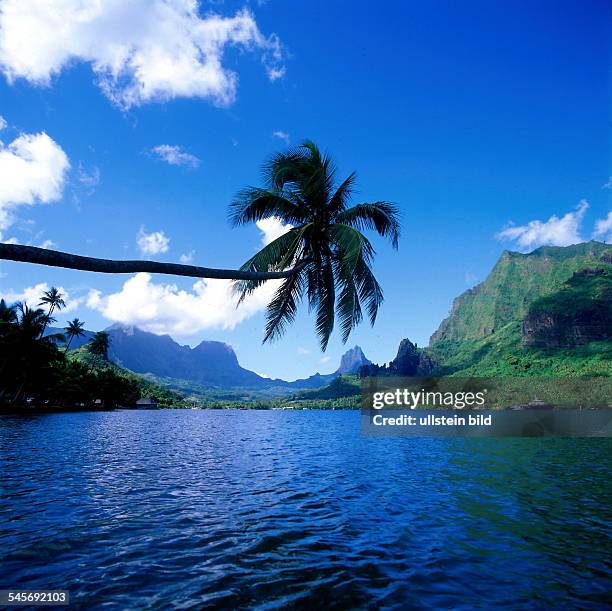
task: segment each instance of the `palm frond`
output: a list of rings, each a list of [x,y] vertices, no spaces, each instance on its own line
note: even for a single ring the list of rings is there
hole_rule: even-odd
[[[354,282],[352,271],[338,258],[335,265],[335,274],[341,290],[336,303],[336,312],[339,322],[343,344],[347,341],[351,332],[357,325],[361,323],[363,317],[357,289]]]
[[[233,226],[237,226],[259,221],[271,217],[276,217],[287,223],[301,224],[306,217],[304,210],[291,201],[282,193],[254,187],[247,187],[237,194],[230,206],[230,221]]]
[[[346,224],[361,230],[370,229],[377,231],[383,237],[389,238],[393,247],[397,249],[400,234],[399,210],[394,204],[387,202],[381,201],[379,202],[359,204],[343,211],[336,216],[336,222]]]
[[[296,263],[303,234],[308,229],[308,225],[291,229],[268,244],[241,266],[240,270],[251,271],[260,271],[283,270]],[[237,305],[241,304],[247,296],[253,293],[255,289],[262,285],[265,281],[250,280],[234,281],[233,290],[239,297]]]
[[[367,263],[361,258],[354,269],[354,275],[355,283],[358,289],[360,299],[366,306],[371,325],[374,325],[378,311],[384,300],[383,292],[372,271]]]
[[[315,327],[320,343],[322,352],[325,352],[331,335],[333,331],[335,320],[334,312],[335,306],[335,289],[334,276],[332,264],[329,258],[323,261],[323,262],[318,274],[318,284],[316,294],[316,310]]]
[[[356,266],[359,259],[361,258],[368,262],[371,260],[375,252],[369,240],[358,230],[348,225],[340,224],[335,224],[330,227],[330,239],[335,246],[337,255],[352,269]]]
[[[294,321],[297,310],[297,305],[302,296],[304,288],[304,273],[300,272],[285,279],[277,291],[274,297],[268,306],[266,317],[266,325],[264,338],[264,342],[277,340],[285,331],[287,326]]]
[[[346,209],[348,202],[349,202],[354,190],[356,179],[356,173],[352,172],[338,187],[329,202],[329,208],[332,215],[340,212]]]
[[[263,166],[262,171],[264,181],[272,190],[283,190],[289,185],[298,185],[307,171],[311,158],[309,151],[302,146],[290,148],[289,150],[274,154],[270,158]]]

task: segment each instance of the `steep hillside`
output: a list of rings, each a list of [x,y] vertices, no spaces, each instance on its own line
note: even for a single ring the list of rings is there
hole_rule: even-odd
[[[440,342],[472,340],[486,337],[510,322],[523,319],[533,301],[556,291],[576,272],[589,267],[601,265],[603,257],[610,256],[612,247],[598,242],[591,242],[565,247],[541,247],[528,254],[505,251],[484,282],[465,292],[454,300],[450,314],[431,337],[430,346],[434,346]]]
[[[558,291],[540,298],[531,304],[523,321],[522,330],[523,344],[528,347],[551,348],[568,348],[584,345],[590,342],[612,339],[612,265],[604,264],[593,269],[587,269],[576,272]]]
[[[442,375],[552,375],[557,376],[612,375],[611,306],[610,260],[612,247],[597,241],[567,247],[542,247],[529,254],[504,252],[486,281],[455,299],[450,315],[432,337],[428,352],[438,364],[435,373]]]

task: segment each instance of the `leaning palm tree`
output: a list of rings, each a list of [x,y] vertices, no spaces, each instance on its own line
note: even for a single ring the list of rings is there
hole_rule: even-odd
[[[144,272],[178,275],[190,277],[230,279],[237,281],[236,288],[243,298],[264,282],[270,280],[282,280],[281,285],[269,307],[264,341],[277,338],[294,318],[299,300],[306,293],[310,306],[316,310],[316,326],[322,348],[326,348],[334,326],[335,314],[339,317],[343,340],[346,341],[351,331],[362,319],[362,303],[366,307],[369,318],[373,324],[383,297],[382,291],[372,272],[371,265],[375,250],[361,230],[373,229],[397,247],[399,232],[398,210],[393,204],[382,201],[348,207],[355,181],[354,172],[337,186],[334,166],[329,157],[321,153],[314,143],[307,141],[300,147],[274,156],[264,169],[265,188],[248,188],[241,192],[232,205],[231,216],[234,224],[239,225],[274,216],[294,226],[288,232],[267,246],[240,269],[220,269],[154,261],[101,259],[30,246],[0,243],[0,259],[104,273],[129,273]]]
[[[44,326],[41,335],[43,335],[55,309],[60,310],[66,306],[62,293],[55,287],[52,287],[48,290],[43,292],[43,295],[38,305],[49,305],[49,308],[47,316],[47,321]]]
[[[239,193],[231,205],[231,220],[235,226],[275,217],[291,227],[287,232],[266,246],[242,266],[241,270],[253,272],[279,271],[293,269],[294,273],[284,279],[268,307],[264,342],[278,338],[295,318],[298,302],[306,295],[311,310],[315,311],[317,332],[322,350],[326,350],[337,316],[340,324],[342,340],[346,342],[352,330],[363,319],[362,304],[373,325],[384,296],[371,267],[375,250],[361,230],[371,229],[387,239],[397,248],[400,231],[397,206],[385,201],[359,204],[349,207],[355,184],[355,172],[338,184],[334,165],[329,157],[321,152],[314,143],[307,141],[299,147],[273,156],[264,167],[264,188],[249,187]],[[235,286],[242,300],[262,284],[262,280],[239,280]]]
[[[65,328],[65,334],[68,340],[64,351],[66,354],[69,349],[72,341],[75,337],[81,337],[85,335],[84,330],[84,323],[77,318],[74,318]]]
[[[104,331],[98,331],[93,337],[88,344],[87,348],[90,353],[101,356],[103,359],[108,360],[108,352],[110,345],[110,334]]]

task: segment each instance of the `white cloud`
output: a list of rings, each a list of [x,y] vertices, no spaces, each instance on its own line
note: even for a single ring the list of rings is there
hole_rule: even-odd
[[[522,226],[510,226],[496,234],[496,239],[512,241],[521,249],[532,249],[544,245],[565,246],[582,242],[583,238],[580,235],[581,224],[589,205],[586,200],[582,200],[574,211],[567,213],[560,218],[554,215],[546,221],[534,220]]]
[[[271,281],[259,288],[238,307],[232,282],[228,280],[198,280],[192,285],[191,290],[183,290],[172,284],[157,284],[148,273],[139,273],[127,280],[120,291],[105,297],[98,291],[91,291],[86,305],[96,310],[109,320],[137,326],[152,333],[185,336],[194,334],[206,329],[233,329],[236,325],[249,318],[266,307],[278,285],[278,281]]]
[[[270,217],[256,222],[257,227],[262,231],[262,245],[267,245],[294,227],[289,224],[284,224],[278,217]]]
[[[606,217],[602,219],[597,220],[595,226],[595,230],[592,237],[604,240],[607,242],[612,242],[612,211],[610,211]]]
[[[612,176],[610,176],[605,184],[603,185],[602,186],[603,189],[612,189]]]
[[[7,303],[23,302],[32,308],[43,308],[46,312],[47,307],[38,305],[44,292],[50,290],[49,283],[40,283],[33,286],[25,288],[23,291],[19,292],[9,289],[5,291],[0,290],[0,298],[4,298]],[[73,312],[84,300],[84,298],[71,298],[69,293],[62,287],[57,287],[62,296],[67,306],[61,310],[61,314]]]
[[[283,66],[277,68],[271,67],[267,67],[267,74],[270,80],[274,81],[284,77],[286,73],[286,68]]]
[[[196,251],[192,250],[191,251],[181,254],[179,258],[180,263],[185,264],[191,264],[193,261],[194,256]]]
[[[196,0],[103,0],[85,2],[81,0],[3,0],[0,15],[0,67],[9,81],[23,78],[37,85],[49,85],[53,77],[76,62],[89,63],[104,94],[122,108],[181,97],[196,97],[208,99],[218,105],[228,105],[235,99],[238,80],[237,74],[223,65],[224,52],[228,46],[237,46],[260,55],[270,80],[278,79],[284,74],[281,43],[276,35],[263,36],[252,13],[246,8],[227,18],[210,12],[202,18],[199,14],[200,3]]]
[[[301,346],[298,346],[297,350],[297,354],[300,356],[304,356],[310,354],[310,351],[307,349]]]
[[[184,166],[196,168],[200,165],[200,159],[194,155],[186,152],[179,146],[164,144],[151,148],[151,151],[160,157],[164,161],[171,165]]]
[[[97,166],[93,166],[90,170],[86,170],[82,164],[83,163],[79,163],[78,172],[78,178],[79,182],[89,189],[92,193],[100,183],[101,179],[101,174],[100,170]]]
[[[140,272],[126,281],[119,292],[104,296],[100,291],[92,290],[86,304],[111,321],[134,325],[153,333],[189,336],[207,329],[231,329],[266,308],[280,284],[279,280],[269,281],[257,289],[238,306],[237,297],[233,290],[233,282],[229,280],[204,279],[196,281],[189,290],[179,289],[175,284],[163,284],[154,282],[150,274]],[[277,219],[267,219],[257,224],[262,233],[262,242],[266,244],[289,228]]]
[[[57,246],[57,244],[53,241],[49,239],[45,239],[39,246],[40,248],[47,249],[51,249]]]
[[[13,211],[19,206],[30,206],[40,203],[48,203],[59,200],[62,196],[66,173],[70,166],[68,158],[60,146],[45,133],[37,134],[22,134],[6,147],[0,141],[0,230],[5,229],[13,223]]]
[[[281,130],[276,130],[278,131],[274,131],[272,135],[275,137],[284,141],[289,144],[290,138],[289,134]]]
[[[327,355],[321,358],[319,362],[321,363],[319,364],[325,364],[331,361],[331,357]]]
[[[170,240],[163,231],[155,231],[148,234],[142,225],[136,237],[137,246],[140,252],[144,257],[167,252],[169,248],[169,244]]]
[[[5,128],[9,125],[8,124],[4,117],[0,115],[0,130],[6,129]]]

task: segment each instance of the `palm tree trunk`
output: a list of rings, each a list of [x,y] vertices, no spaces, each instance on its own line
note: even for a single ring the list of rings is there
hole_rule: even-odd
[[[144,272],[202,278],[261,281],[288,278],[302,269],[309,262],[305,261],[288,270],[271,272],[261,272],[225,269],[209,268],[188,265],[141,260],[116,260],[104,259],[82,256],[38,247],[1,243],[0,248],[0,259],[31,263],[56,267],[103,273],[131,273]]]
[[[54,309],[55,305],[51,303],[49,311],[46,317],[39,339],[43,339],[45,331],[47,326],[48,325]]]
[[[65,349],[64,354],[67,354],[70,345],[72,340],[75,337],[72,335],[70,335],[70,338],[66,345]]]

